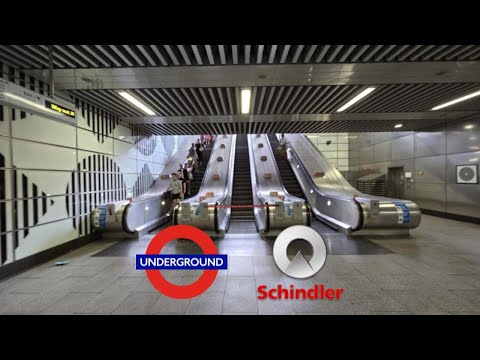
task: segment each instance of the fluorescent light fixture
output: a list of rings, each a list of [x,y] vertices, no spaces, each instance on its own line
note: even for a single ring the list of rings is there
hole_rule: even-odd
[[[134,97],[128,93],[124,91],[120,91],[122,92],[118,92],[118,94],[137,107],[149,115],[153,116],[154,114],[155,116],[155,112],[153,111]]]
[[[480,91],[476,91],[476,92],[470,94],[456,99],[443,104],[437,106],[431,109],[432,110],[438,110],[455,104],[469,99],[478,96],[480,96]]]
[[[248,114],[250,109],[251,91],[250,89],[242,89],[241,94],[241,110],[242,114]]]
[[[465,129],[469,130],[467,129],[473,129],[474,127],[474,125],[472,124],[467,124],[469,125],[465,125],[464,128]]]
[[[368,87],[353,98],[337,110],[337,112],[342,112],[344,111],[368,95],[377,88],[373,87]]]
[[[402,124],[397,124],[393,127],[396,128],[400,128],[404,125]]]

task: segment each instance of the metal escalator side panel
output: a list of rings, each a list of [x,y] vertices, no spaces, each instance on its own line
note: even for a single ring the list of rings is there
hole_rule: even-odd
[[[332,196],[325,193],[320,190],[315,183],[295,150],[290,149],[287,153],[290,165],[311,207],[312,213],[320,220],[339,230],[346,231],[351,231],[352,228],[358,228],[361,224],[360,212],[358,206],[351,196]]]

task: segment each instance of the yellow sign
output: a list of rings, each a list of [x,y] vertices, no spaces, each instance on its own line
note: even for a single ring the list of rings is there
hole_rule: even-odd
[[[47,100],[45,102],[45,106],[48,108],[57,112],[73,118],[75,118],[75,111],[64,107],[60,105],[53,103]]]

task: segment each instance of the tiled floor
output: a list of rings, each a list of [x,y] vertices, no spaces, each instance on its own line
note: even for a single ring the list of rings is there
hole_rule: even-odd
[[[0,282],[0,314],[480,314],[480,226],[423,215],[422,226],[411,232],[411,237],[368,237],[354,238],[343,236],[318,223],[314,226],[325,238],[329,255],[323,269],[311,278],[303,280],[292,279],[282,274],[273,262],[272,253],[273,240],[264,240],[254,233],[241,234],[238,229],[215,242],[220,253],[229,254],[229,270],[219,272],[214,284],[203,294],[190,300],[174,300],[159,293],[150,284],[143,271],[135,271],[135,254],[142,254],[154,234],[144,236],[140,240],[104,241],[89,244],[56,260],[70,259],[69,265],[55,267],[51,261]],[[286,287],[290,285],[307,288],[319,283],[334,288],[344,288],[344,296],[339,300],[257,300],[257,286],[275,287],[280,284]],[[197,271],[163,271],[164,276],[175,284],[186,285],[196,280],[201,274]],[[165,252],[185,253],[200,252],[191,241],[181,240],[166,245]]]

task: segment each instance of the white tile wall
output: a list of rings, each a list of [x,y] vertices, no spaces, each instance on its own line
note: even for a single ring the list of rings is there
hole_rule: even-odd
[[[77,151],[75,149],[59,147],[58,146],[36,143],[22,140],[12,139],[13,163],[17,168],[34,169],[68,170],[71,170],[75,168]]]
[[[108,155],[113,155],[113,139],[109,137],[105,137],[103,143],[97,141],[97,136],[93,132],[88,130],[78,129],[77,133],[78,139],[78,149],[88,149],[89,151],[101,153]]]
[[[40,142],[53,145],[59,145],[74,148],[76,147],[76,127],[67,125],[59,122],[50,120],[36,115],[27,114],[26,118],[12,121],[12,136],[15,138]]]

